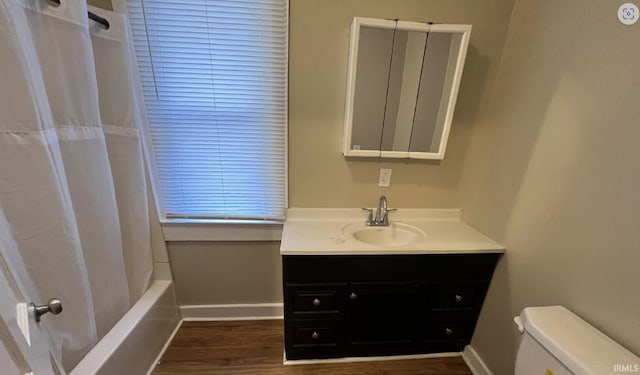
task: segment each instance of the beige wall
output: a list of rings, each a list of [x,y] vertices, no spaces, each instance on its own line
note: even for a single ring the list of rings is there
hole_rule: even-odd
[[[484,113],[500,58],[513,0],[466,1],[460,0],[438,1],[410,0],[290,0],[289,110],[289,203],[291,207],[355,207],[374,206],[380,194],[387,194],[391,207],[457,207],[461,205],[462,170],[472,128]],[[446,157],[442,163],[419,161],[388,161],[355,159],[348,161],[341,155],[350,25],[354,16],[436,22],[472,24],[471,44],[462,81],[459,98]],[[380,168],[393,168],[391,188],[377,188]]]
[[[264,303],[282,302],[282,285],[281,264],[279,252],[280,242],[170,242],[169,247],[170,259],[175,278],[176,292],[180,305],[221,304]]]
[[[90,5],[98,7],[104,9],[111,10],[113,9],[112,6],[111,0],[87,0],[87,3]]]
[[[594,1],[517,0],[499,73],[485,126],[479,127],[468,155],[470,179],[463,203],[466,221],[505,244],[508,250],[497,270],[472,343],[496,375],[512,375],[517,336],[511,318],[525,306],[561,304],[572,310],[640,356],[640,169],[640,127],[638,121],[640,102],[640,49],[640,26],[623,26],[616,19],[617,3]]]

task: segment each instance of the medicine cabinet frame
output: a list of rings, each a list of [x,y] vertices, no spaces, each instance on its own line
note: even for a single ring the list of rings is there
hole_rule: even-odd
[[[445,154],[462,74],[470,37],[471,25],[437,24],[355,17],[352,23],[351,28],[346,99],[344,122],[343,147],[343,156],[351,157],[406,158],[413,159],[421,159],[442,160]],[[437,114],[443,117],[442,128],[437,130],[441,135],[437,152],[410,151],[408,145],[406,151],[392,151],[382,150],[382,135],[379,149],[356,149],[352,144],[354,116],[354,107],[356,88],[360,32],[362,27],[376,28],[429,33],[446,33],[455,35],[460,45],[450,49],[446,73],[445,84],[440,95],[440,111],[445,110],[444,114]],[[389,97],[385,96],[385,110]],[[418,104],[416,99],[413,117]],[[418,78],[422,80],[422,69]],[[412,132],[415,121],[411,122]],[[425,41],[425,60],[427,46]],[[450,67],[454,67],[453,71],[449,72]],[[387,96],[389,83],[387,81]],[[410,134],[408,142],[412,141]],[[391,64],[388,70],[391,71]],[[435,129],[433,134],[437,134]]]

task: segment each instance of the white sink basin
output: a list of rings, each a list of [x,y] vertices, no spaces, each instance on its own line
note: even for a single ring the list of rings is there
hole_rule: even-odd
[[[343,228],[343,233],[346,238],[351,238],[355,240],[369,245],[380,246],[401,246],[419,242],[426,239],[426,234],[418,228],[411,225],[396,222],[392,223],[388,226],[367,226],[363,223],[356,223],[348,225]]]

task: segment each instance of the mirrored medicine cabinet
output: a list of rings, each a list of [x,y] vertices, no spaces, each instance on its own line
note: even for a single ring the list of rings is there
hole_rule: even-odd
[[[343,146],[343,155],[351,157],[371,157],[425,159],[443,159],[445,152],[471,30],[471,25],[432,24],[356,17],[352,23],[349,59]]]

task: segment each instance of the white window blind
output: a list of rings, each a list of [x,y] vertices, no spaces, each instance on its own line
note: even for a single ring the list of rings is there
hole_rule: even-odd
[[[288,0],[229,0],[225,1],[187,0],[128,0],[127,5],[142,82],[159,185],[157,189],[165,218],[283,219],[286,206],[286,145]]]

